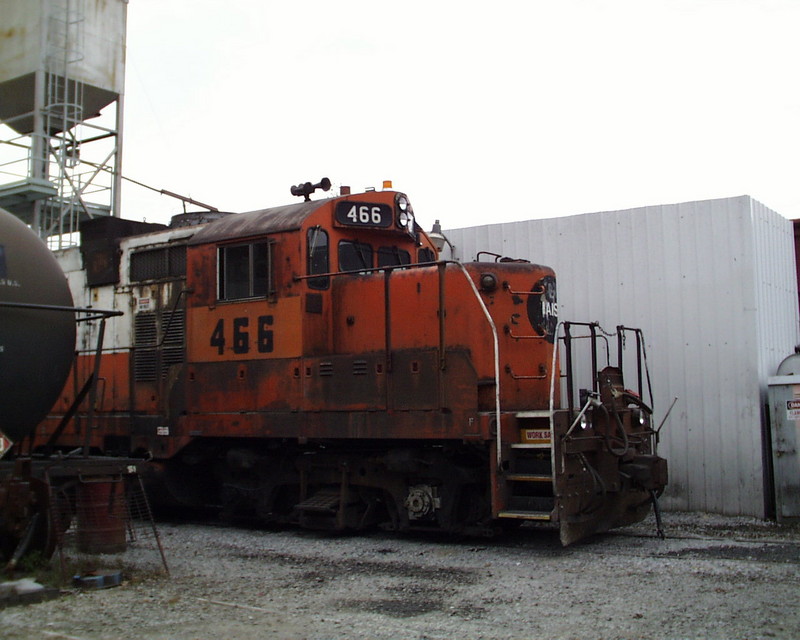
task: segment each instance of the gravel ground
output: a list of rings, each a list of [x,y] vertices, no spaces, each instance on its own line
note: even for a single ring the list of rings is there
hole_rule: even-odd
[[[333,536],[297,530],[269,531],[190,524],[158,524],[171,574],[166,578],[146,540],[119,556],[103,556],[104,566],[124,569],[122,586],[99,590],[64,589],[58,599],[0,610],[0,637],[15,640],[46,638],[82,640],[139,639],[199,640],[304,639],[495,639],[506,638],[685,639],[800,638],[800,526],[785,526],[748,519],[694,514],[666,513],[667,540],[656,538],[652,521],[607,534],[567,548],[560,547],[555,531],[523,528],[498,540],[405,537],[378,533],[357,537]]]

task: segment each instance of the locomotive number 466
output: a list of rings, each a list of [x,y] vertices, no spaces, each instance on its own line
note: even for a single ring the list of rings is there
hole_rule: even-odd
[[[338,223],[345,225],[352,226],[389,227],[392,223],[392,209],[388,205],[379,203],[349,202],[339,202],[336,208],[336,219]]]
[[[236,354],[250,353],[251,347],[250,317],[237,317],[232,319],[231,349]],[[253,334],[255,341],[255,347],[259,353],[271,353],[274,349],[274,337],[273,332],[270,328],[273,324],[274,320],[272,315],[258,316]],[[227,343],[226,334],[226,324],[225,319],[219,319],[210,337],[210,346],[216,348],[219,355],[223,355]]]

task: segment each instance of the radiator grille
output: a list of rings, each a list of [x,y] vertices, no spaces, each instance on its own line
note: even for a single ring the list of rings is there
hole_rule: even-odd
[[[170,366],[185,363],[185,312],[181,309],[173,311],[166,311],[162,313],[150,312],[138,313],[134,318],[134,380],[139,381],[154,381],[166,378]]]
[[[184,277],[186,273],[186,245],[181,245],[138,251],[130,255],[130,281],[135,282],[161,279],[172,277]]]

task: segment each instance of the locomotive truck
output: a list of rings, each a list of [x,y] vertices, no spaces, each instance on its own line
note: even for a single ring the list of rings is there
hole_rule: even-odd
[[[557,523],[564,545],[602,530],[641,520],[656,502],[667,481],[666,461],[657,455],[649,389],[642,383],[641,332],[618,326],[617,354],[598,325],[559,322],[554,270],[531,262],[484,254],[489,260],[462,262],[441,259],[436,246],[415,220],[408,196],[390,188],[312,200],[315,187],[328,188],[326,181],[292,188],[305,201],[241,214],[206,213],[178,215],[168,227],[112,218],[90,220],[81,228],[81,246],[58,253],[77,305],[122,311],[124,315],[109,319],[100,361],[92,348],[101,325],[91,321],[78,327],[76,355],[69,378],[49,414],[31,434],[27,449],[42,455],[88,445],[92,453],[148,459],[151,499],[157,503],[218,507],[224,516],[338,531],[375,527],[488,535],[506,526],[527,521]],[[627,388],[622,369],[635,342],[636,389]],[[93,370],[100,377],[92,407],[78,395]],[[590,362],[579,366],[576,343],[589,344]]]

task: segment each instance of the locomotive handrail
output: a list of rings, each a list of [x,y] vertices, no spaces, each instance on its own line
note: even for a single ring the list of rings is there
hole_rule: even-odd
[[[564,323],[560,320],[556,325],[554,332],[554,346],[551,363],[549,410],[550,414],[549,418],[551,437],[554,432],[555,391],[556,371],[556,365],[558,357],[559,330]]]
[[[95,353],[93,372],[87,382],[86,392],[89,396],[89,405],[87,414],[85,442],[82,449],[84,457],[88,457],[90,449],[90,439],[95,409],[97,382],[99,378],[100,364],[106,324],[106,320],[111,317],[118,317],[124,315],[124,311],[114,310],[107,310],[31,303],[0,302],[0,307],[19,308],[61,312],[82,313],[90,314],[85,317],[75,318],[76,323],[99,319],[101,320],[99,328]]]
[[[171,328],[178,306],[182,297],[187,296],[190,294],[194,293],[193,289],[183,288],[177,296],[170,312],[169,319],[166,327],[163,331],[161,339],[155,348],[161,348],[164,344]],[[185,307],[182,311],[185,313]]]
[[[101,352],[104,354],[115,354],[126,353],[137,350],[137,348],[134,344],[130,346],[102,347]],[[77,355],[91,354],[97,352],[96,348],[88,348],[86,349],[76,349],[74,353]],[[150,345],[146,348],[152,348]]]
[[[563,341],[565,349],[565,362],[567,382],[566,386],[567,406],[571,415],[574,411],[574,393],[572,375],[572,352],[570,344],[572,340],[579,340],[588,339],[592,341],[592,374],[593,392],[597,391],[596,371],[597,367],[597,353],[595,345],[598,330],[605,335],[600,336],[606,341],[606,359],[609,359],[609,349],[607,337],[615,334],[609,334],[596,322],[559,321],[554,331],[554,346],[551,369],[550,402],[551,424],[551,433],[553,428],[553,415],[555,408],[555,394],[556,362],[558,355],[558,344]],[[574,336],[570,334],[570,326],[581,326],[590,328],[590,334]],[[564,335],[562,338],[559,334],[563,326]]]
[[[392,265],[386,265],[379,267],[373,267],[354,270],[335,271],[324,273],[318,273],[303,275],[297,275],[293,276],[293,281],[299,281],[327,277],[354,275],[360,275],[388,271],[392,271],[398,269],[405,269],[436,266],[438,264],[446,263],[461,264],[455,261],[433,261],[431,262],[415,263]]]
[[[636,356],[638,391],[638,396],[634,393],[620,392],[622,396],[630,395],[630,400],[652,415],[653,395],[644,339],[641,329],[617,325],[615,333],[609,333],[597,322],[558,322],[555,330],[556,342],[563,341],[565,350],[567,385],[566,383],[567,402],[570,415],[575,412],[572,373],[572,362],[571,341],[578,339],[591,339],[592,379],[593,389],[587,402],[579,412],[564,437],[569,436],[593,401],[598,392],[597,363],[598,357],[596,343],[598,339],[604,340],[606,345],[606,361],[610,362],[610,351],[609,338],[616,337],[618,350],[617,355],[617,365],[622,368],[626,332],[633,332],[636,338]],[[551,376],[550,402],[551,410],[551,430],[555,390],[555,370]],[[571,336],[570,326],[588,327],[589,335]],[[642,432],[654,437],[653,451],[656,451],[660,427],[655,430],[651,427]],[[651,406],[646,405],[642,399],[644,396],[643,375],[645,376]],[[562,324],[564,325],[564,337],[558,337]],[[554,367],[557,349],[556,349],[553,358]]]
[[[545,293],[545,287],[541,286],[535,288],[530,291],[521,291],[513,290],[508,283],[504,283],[504,289],[510,293],[514,295],[541,295]]]
[[[516,374],[510,365],[506,365],[505,370],[513,379],[518,380],[544,380],[548,378],[547,373],[542,373],[538,375],[534,375]]]
[[[649,395],[651,408],[653,404],[653,396],[645,343],[642,330],[638,328],[629,327],[622,325],[617,325],[618,349],[618,362],[622,362],[622,355],[624,347],[625,337],[625,332],[633,332],[636,337],[636,351],[638,392],[640,397],[644,398],[644,393],[642,363],[644,366],[644,374],[646,378],[648,395]]]
[[[454,261],[445,261],[458,265],[471,287],[476,298],[490,326],[493,336],[495,383],[495,410],[496,432],[496,456],[498,469],[500,469],[502,464],[502,432],[500,402],[500,375],[499,352],[499,340],[496,326],[473,280],[462,263]]]
[[[504,327],[504,332],[510,337],[517,340],[524,340],[529,339],[542,340],[547,338],[546,334],[540,335],[515,335],[509,326]]]
[[[608,337],[612,337],[617,334],[612,334],[603,329],[598,322],[582,322],[566,321],[556,326],[564,325],[564,338],[559,338],[556,332],[556,345],[559,339],[564,342],[567,374],[566,388],[568,408],[571,414],[574,410],[574,399],[572,357],[572,351],[571,344],[572,340],[589,339],[591,344],[592,391],[598,391],[598,382],[597,378],[598,364],[597,339],[600,338],[606,342],[606,362],[610,365],[610,347],[608,343]],[[585,327],[589,328],[589,335],[572,336],[570,332],[571,326]]]
[[[481,262],[480,257],[484,255],[494,256],[496,263],[501,262],[524,263],[530,263],[530,261],[526,259],[512,258],[503,257],[502,254],[498,254],[493,252],[487,251],[479,251],[476,255],[476,262]]]
[[[19,308],[78,313],[97,314],[90,316],[76,319],[76,321],[88,321],[98,319],[125,315],[123,311],[115,310],[106,310],[90,308],[84,308],[53,305],[48,305],[32,303],[23,303],[0,301],[0,307]]]

